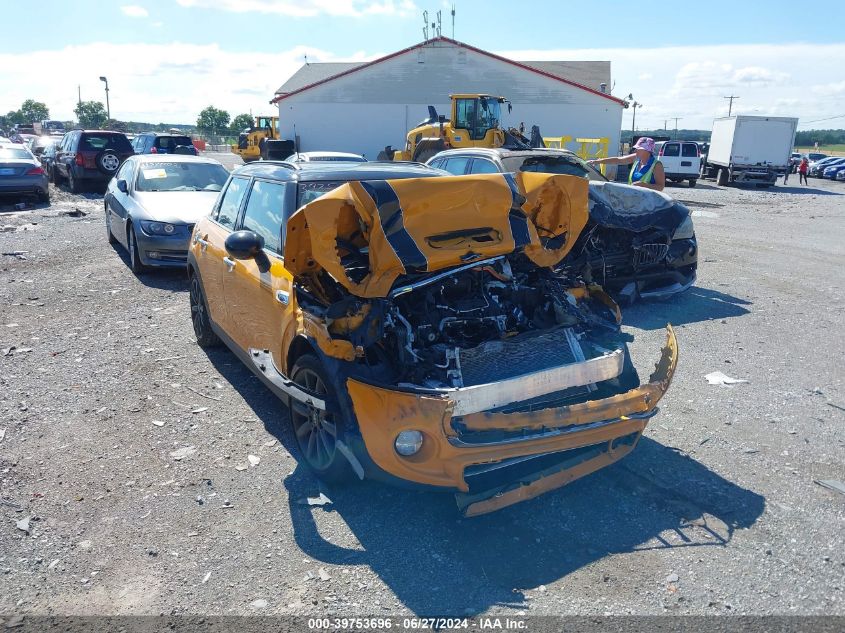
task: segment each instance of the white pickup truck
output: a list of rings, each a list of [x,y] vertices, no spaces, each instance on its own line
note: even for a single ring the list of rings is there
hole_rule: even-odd
[[[708,153],[701,166],[701,178],[715,178],[718,184],[722,186],[732,183],[749,183],[767,187],[775,184],[777,177],[789,170],[791,154],[798,122],[798,118],[738,115],[715,119]]]

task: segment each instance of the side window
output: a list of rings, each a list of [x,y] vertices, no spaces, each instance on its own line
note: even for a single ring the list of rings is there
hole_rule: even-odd
[[[116,180],[125,180],[131,185],[131,175],[134,165],[134,161],[126,161],[120,168],[116,174],[115,177]]]
[[[265,248],[281,255],[281,237],[286,183],[271,182],[256,180],[253,185],[247,204],[240,229],[253,231],[264,238]]]
[[[680,154],[680,145],[677,143],[667,143],[664,145],[663,154],[661,154],[665,157],[678,157]]]
[[[444,159],[434,159],[430,164],[431,167],[439,169],[443,167],[442,166]]]
[[[475,174],[486,174],[499,173],[499,170],[493,162],[486,159],[474,158],[472,163],[470,173]]]
[[[445,164],[442,168],[454,175],[464,175],[470,158],[464,157],[454,157],[446,160]]]
[[[682,146],[682,157],[699,157],[697,144],[690,143],[684,143]]]
[[[248,188],[249,180],[244,178],[232,178],[224,193],[218,209],[214,216],[215,220],[228,229],[233,229],[242,202]]]

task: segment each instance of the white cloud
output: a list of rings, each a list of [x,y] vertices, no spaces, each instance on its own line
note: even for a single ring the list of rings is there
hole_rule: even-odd
[[[0,99],[0,112],[17,109],[25,99],[34,98],[47,104],[53,117],[65,120],[73,119],[77,96],[77,85],[81,79],[82,100],[105,100],[102,83],[96,79],[101,75],[109,76],[111,112],[116,119],[154,122],[193,123],[201,109],[210,104],[227,110],[232,116],[252,110],[255,114],[277,112],[277,106],[268,105],[277,88],[302,65],[304,54],[311,61],[366,61],[374,56],[361,53],[341,58],[320,49],[301,46],[277,53],[234,52],[221,49],[218,45],[193,45],[176,43],[168,45],[92,43],[63,49],[0,54],[0,85],[4,86]],[[45,76],[51,76],[49,83],[42,80]]]
[[[136,5],[125,5],[121,6],[121,10],[126,16],[134,18],[144,18],[149,16],[148,11],[144,8],[140,6]]]
[[[177,0],[178,4],[187,8],[196,8],[211,9],[241,13],[257,13],[276,14],[294,17],[312,17],[321,15],[355,17],[378,14],[385,15],[396,15],[404,17],[417,12],[416,6],[412,0]]]
[[[799,122],[841,114],[841,96],[845,91],[845,82],[830,82],[830,68],[845,67],[845,44],[786,43],[766,45],[725,45],[632,49],[621,48],[495,51],[503,56],[519,60],[610,60],[615,95],[632,94],[645,106],[637,109],[637,126],[662,128],[666,119],[682,117],[679,127],[710,129],[714,117],[727,115],[728,104],[724,96],[739,95],[733,104],[733,113],[798,116]],[[624,114],[624,125],[631,126],[631,110]]]

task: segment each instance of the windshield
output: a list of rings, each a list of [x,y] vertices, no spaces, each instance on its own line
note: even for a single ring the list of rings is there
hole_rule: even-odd
[[[456,100],[456,117],[455,128],[467,130],[472,140],[482,140],[488,130],[499,127],[501,108],[498,100],[491,98],[462,98]]]
[[[25,149],[11,148],[0,148],[0,159],[32,159],[33,157],[29,151]]]
[[[312,201],[326,193],[345,183],[338,181],[313,181],[311,182],[301,182],[298,186],[298,193],[297,208],[298,208]]]
[[[574,155],[551,155],[547,156],[530,156],[526,158],[519,156],[503,158],[503,163],[506,170],[512,172],[532,172],[570,175],[582,177],[592,181],[608,181],[603,175],[580,158]]]
[[[228,173],[221,165],[206,163],[186,162],[144,162],[140,166],[135,189],[142,192],[167,191],[201,191],[220,192],[227,179]]]

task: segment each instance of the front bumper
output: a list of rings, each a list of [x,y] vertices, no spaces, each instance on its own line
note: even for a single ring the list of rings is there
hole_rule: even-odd
[[[602,286],[609,290],[614,299],[623,303],[630,303],[639,299],[663,299],[682,292],[693,286],[696,280],[698,254],[697,239],[693,237],[673,240],[669,245],[664,257],[655,263],[634,265],[634,254],[627,252],[608,256],[591,263],[594,279],[600,280]]]
[[[141,229],[136,232],[136,237],[140,259],[144,265],[155,267],[184,268],[187,264],[187,260],[190,237],[190,231],[186,235],[172,236],[153,236],[145,234]]]
[[[460,389],[443,395],[409,391],[372,385],[350,378],[347,387],[368,456],[381,470],[398,479],[457,491],[459,505],[467,516],[483,514],[541,494],[613,463],[632,450],[672,379],[677,362],[677,343],[671,326],[667,326],[666,344],[649,382],[627,392],[606,398],[559,407],[510,413],[492,412],[467,403]],[[400,456],[394,449],[395,438],[403,430],[419,430],[424,436],[421,450],[413,456]],[[502,382],[477,387],[478,405],[502,400]],[[570,384],[547,384],[538,388],[533,378],[523,387],[528,390],[519,402],[535,396],[538,389],[551,393]],[[505,482],[488,476],[494,465],[515,478]],[[530,458],[535,457],[537,470],[532,471]]]

